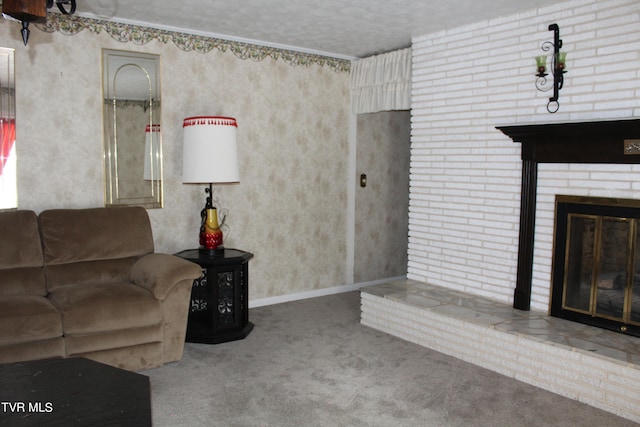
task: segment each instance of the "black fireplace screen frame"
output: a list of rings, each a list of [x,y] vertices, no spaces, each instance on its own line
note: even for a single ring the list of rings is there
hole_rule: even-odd
[[[614,319],[593,313],[588,313],[565,308],[565,303],[563,294],[566,275],[567,235],[569,231],[569,215],[581,215],[605,218],[623,218],[627,220],[640,220],[640,200],[567,196],[557,195],[556,200],[552,280],[550,304],[550,315],[585,324],[599,327],[640,337],[640,324],[624,322],[622,318]],[[632,275],[640,266],[634,265],[632,260],[632,265],[626,267]],[[595,258],[600,251],[593,252],[594,262],[599,262]]]

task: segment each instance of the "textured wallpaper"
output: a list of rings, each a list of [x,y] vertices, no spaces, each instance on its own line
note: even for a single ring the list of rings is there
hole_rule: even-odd
[[[355,244],[354,277],[356,283],[405,275],[407,270],[409,175],[410,143],[410,114],[407,110],[357,115],[357,171],[358,177],[363,173],[367,175],[367,185],[363,188],[358,184],[356,191]]]
[[[164,208],[149,210],[157,251],[170,253],[197,246],[200,210],[204,204],[204,185],[182,184],[182,119],[194,115],[228,115],[238,119],[238,139],[241,179],[239,184],[216,187],[214,194],[220,206],[228,211],[226,245],[255,253],[250,265],[250,296],[255,299],[342,285],[347,282],[347,209],[349,109],[349,71],[316,59],[309,61],[305,57],[251,54],[244,56],[232,48],[191,51],[159,38],[143,43],[122,43],[101,29],[84,28],[72,36],[59,31],[45,32],[33,28],[28,47],[21,45],[18,23],[0,21],[0,44],[16,49],[17,139],[19,208],[38,211],[60,207],[91,207],[104,205],[101,75],[101,52],[103,48],[155,53],[161,55],[163,148],[164,154]]]

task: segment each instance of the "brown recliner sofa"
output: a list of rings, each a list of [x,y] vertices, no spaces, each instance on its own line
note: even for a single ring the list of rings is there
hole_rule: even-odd
[[[198,265],[171,255],[155,253],[150,223],[146,210],[139,207],[46,210],[37,216],[33,211],[21,210],[0,212],[0,363],[60,357],[84,357],[128,370],[140,370],[179,360],[183,353],[192,282],[203,273]]]

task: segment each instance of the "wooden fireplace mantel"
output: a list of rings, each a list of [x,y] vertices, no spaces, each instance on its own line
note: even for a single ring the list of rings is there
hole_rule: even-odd
[[[522,144],[521,156],[522,160],[521,201],[517,275],[513,307],[522,310],[530,310],[533,263],[533,247],[534,243],[538,163],[597,163],[620,164],[640,164],[640,119],[627,120],[542,124],[496,127],[515,142]]]

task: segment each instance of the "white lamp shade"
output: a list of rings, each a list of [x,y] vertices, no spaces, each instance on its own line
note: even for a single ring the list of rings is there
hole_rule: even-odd
[[[147,125],[145,131],[145,150],[143,176],[144,180],[161,180],[162,176],[160,167],[161,163],[160,136],[160,124],[154,124],[152,125]]]
[[[236,138],[237,123],[235,118],[215,116],[198,116],[184,119],[183,125],[184,135],[183,158],[183,183],[232,183],[239,182],[239,174]]]

